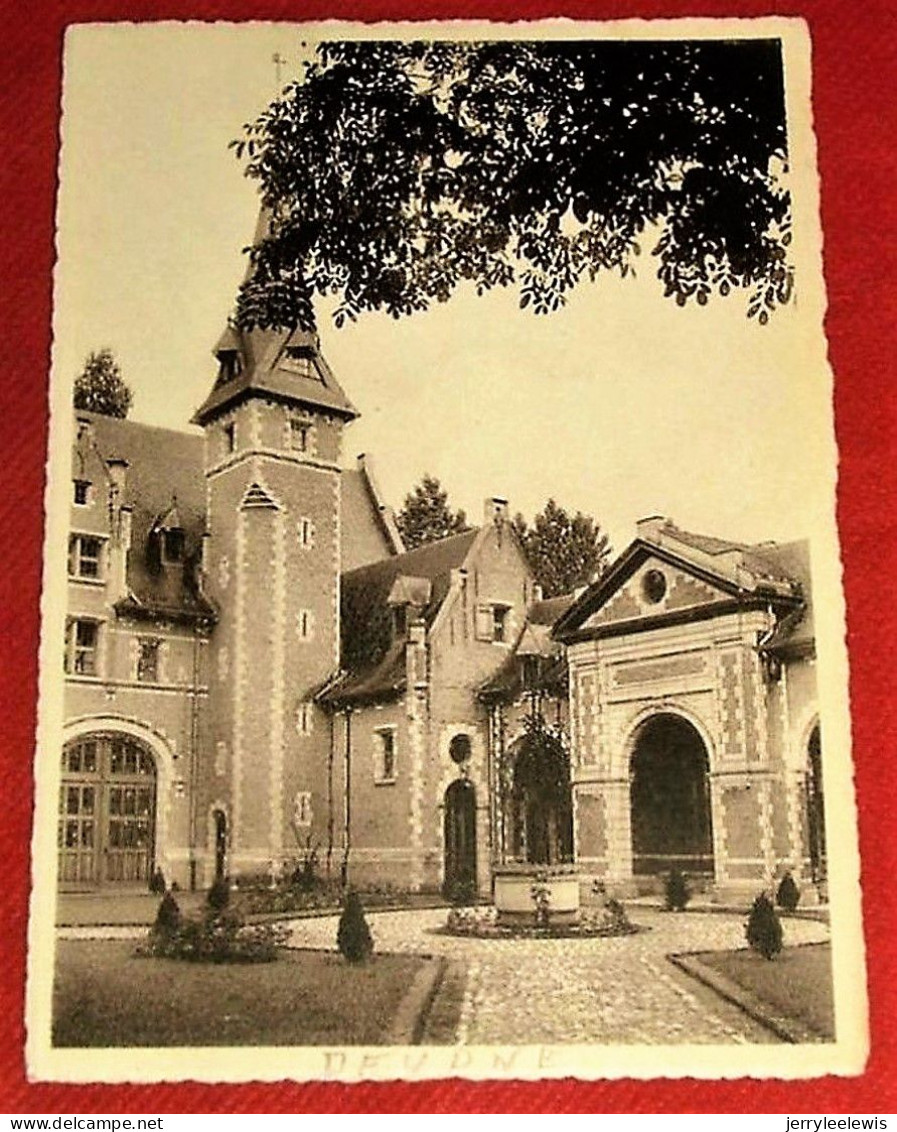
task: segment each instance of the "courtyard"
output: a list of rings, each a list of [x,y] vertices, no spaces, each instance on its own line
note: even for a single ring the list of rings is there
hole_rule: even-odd
[[[385,969],[401,957],[432,956],[441,962],[444,974],[431,1002],[419,1004],[424,1012],[420,1040],[424,1044],[498,1045],[519,1044],[650,1044],[655,1045],[773,1043],[781,1040],[771,1029],[670,962],[668,955],[695,952],[720,954],[744,949],[744,916],[725,912],[668,913],[637,903],[629,909],[632,920],[644,929],[632,936],[601,939],[479,939],[445,934],[446,908],[367,913],[377,955],[371,970]],[[302,975],[302,955],[313,965],[336,950],[337,916],[325,914],[289,922],[289,977],[284,962],[252,971],[254,1001],[264,1000],[266,980],[277,983],[279,997]],[[94,975],[102,982],[103,946],[120,950],[106,953],[119,964],[123,961],[122,942],[138,938],[143,929],[124,926],[62,928],[58,934],[65,948],[74,940],[95,940]],[[800,945],[827,943],[829,927],[815,920],[789,918],[785,921],[786,951],[780,960],[762,964],[765,981],[788,980],[784,959],[811,950]],[[192,982],[223,978],[227,972],[181,964]],[[234,1044],[265,1044],[261,1029],[254,1040],[252,1027],[244,1024]],[[323,1036],[292,1030],[294,1044],[316,1044]],[[388,1041],[388,1030],[381,1017],[386,1002],[377,1002],[379,1039]],[[57,989],[65,986],[64,953],[61,948]],[[155,967],[155,961],[131,960],[131,971]],[[351,1028],[345,1031],[345,1045],[360,1039]],[[744,951],[739,965],[749,964],[750,953]],[[820,966],[820,982],[829,977]],[[245,977],[236,969],[233,981]],[[396,1010],[394,994],[387,999]],[[348,983],[351,971],[343,968]]]

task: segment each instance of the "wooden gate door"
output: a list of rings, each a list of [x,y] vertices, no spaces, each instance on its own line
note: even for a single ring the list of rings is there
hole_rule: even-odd
[[[446,789],[444,813],[444,892],[449,898],[466,893],[473,897],[476,891],[476,803],[474,786],[468,779],[458,779]]]
[[[67,746],[63,754],[63,780],[61,790],[59,824],[60,882],[66,886],[93,887],[104,884],[146,886],[153,868],[156,797],[156,772],[153,757],[142,745],[126,736],[107,734],[90,736]]]

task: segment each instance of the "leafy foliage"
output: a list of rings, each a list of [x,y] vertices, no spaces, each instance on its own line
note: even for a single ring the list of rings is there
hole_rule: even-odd
[[[286,943],[288,932],[285,926],[277,924],[246,924],[239,915],[229,912],[224,906],[214,907],[209,902],[201,918],[184,918],[172,893],[168,891],[162,899],[155,922],[138,951],[142,956],[184,960],[194,962],[232,962],[245,963],[268,962],[277,959],[277,950]]]
[[[778,915],[772,902],[766,893],[760,893],[753,902],[745,928],[745,932],[748,944],[766,959],[771,961],[783,948],[783,931]]]
[[[126,418],[132,403],[132,392],[122,378],[120,368],[109,348],[104,348],[97,352],[93,352],[88,356],[83,370],[75,380],[73,397],[74,407],[78,410],[94,412],[122,419]]]
[[[468,530],[465,512],[461,510],[454,512],[449,505],[448,496],[437,478],[425,473],[420,483],[405,498],[404,505],[395,518],[406,550],[412,550],[422,545]]]
[[[665,882],[665,902],[667,911],[683,911],[691,898],[691,890],[686,877],[679,869],[673,868],[667,875]]]
[[[800,890],[789,870],[783,876],[778,886],[776,894],[776,904],[788,912],[794,912],[797,908],[800,898]]]
[[[166,883],[161,869],[157,867],[150,876],[149,883],[149,892],[160,895],[166,893]]]
[[[350,889],[347,893],[343,909],[338,926],[337,943],[340,952],[349,963],[360,963],[369,960],[373,950],[373,942],[358,893]]]
[[[495,287],[518,285],[521,306],[542,315],[559,308],[576,285],[609,270],[629,275],[643,248],[651,247],[665,295],[681,305],[742,291],[749,315],[763,321],[792,294],[793,270],[788,261],[791,227],[782,62],[777,41],[570,41],[546,42],[336,42],[321,44],[301,75],[232,144],[270,211],[269,233],[249,252],[254,270],[238,296],[238,317],[242,326],[314,327],[313,295],[337,294],[336,326],[364,311],[382,310],[398,318],[447,300],[462,282],[483,293]]]
[[[611,550],[608,538],[593,518],[578,512],[572,517],[553,499],[549,499],[543,510],[535,517],[531,528],[519,512],[512,521],[519,536],[531,568],[545,598],[571,592],[578,586],[587,584],[605,569]]]

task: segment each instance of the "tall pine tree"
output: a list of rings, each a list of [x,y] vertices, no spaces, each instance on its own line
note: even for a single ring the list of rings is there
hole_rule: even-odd
[[[122,419],[126,418],[132,402],[132,392],[122,378],[121,371],[109,347],[89,354],[83,370],[75,380],[73,398],[75,410],[84,410]]]
[[[461,510],[454,512],[449,505],[448,496],[437,478],[425,473],[420,483],[405,498],[403,507],[395,517],[406,551],[468,529],[465,512]]]
[[[611,552],[608,537],[593,518],[578,512],[572,517],[553,499],[549,499],[543,510],[535,516],[531,527],[519,513],[514,520],[514,525],[523,545],[533,572],[546,598],[569,592],[579,586],[587,584],[605,569]]]

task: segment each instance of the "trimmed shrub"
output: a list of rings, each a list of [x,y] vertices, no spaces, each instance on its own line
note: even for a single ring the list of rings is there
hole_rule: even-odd
[[[189,961],[221,963],[226,962],[246,963],[269,962],[276,959],[278,948],[285,945],[289,932],[284,924],[245,924],[240,917],[228,911],[215,912],[210,909],[200,918],[183,918],[172,895],[168,892],[161,903],[157,918],[145,941],[138,949],[139,955]]]
[[[155,921],[150,931],[150,943],[153,949],[162,953],[168,949],[177,936],[182,924],[182,915],[178,904],[172,893],[166,892],[159,904]]]
[[[783,931],[778,915],[772,902],[766,893],[761,893],[754,901],[745,928],[745,933],[749,946],[768,960],[773,959],[783,948]]]
[[[349,963],[362,963],[369,959],[373,951],[373,942],[359,896],[354,890],[348,890],[338,927],[337,944],[340,952]]]
[[[217,913],[221,913],[227,908],[230,897],[230,888],[228,879],[225,877],[218,877],[213,883],[208,892],[207,897],[207,906],[210,911]]]
[[[149,891],[160,896],[166,892],[166,883],[161,869],[157,867],[149,878]]]
[[[672,868],[666,878],[665,885],[665,906],[668,911],[683,911],[691,898],[691,890],[686,878],[680,870]]]
[[[794,912],[798,905],[800,897],[800,891],[790,871],[786,871],[779,884],[776,894],[776,904],[787,912]]]

